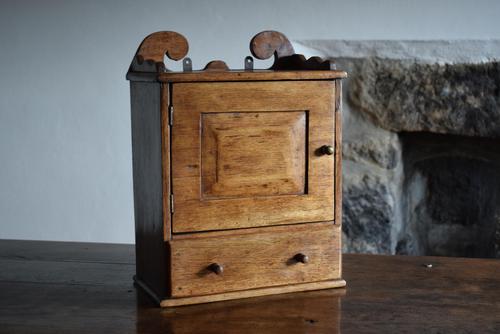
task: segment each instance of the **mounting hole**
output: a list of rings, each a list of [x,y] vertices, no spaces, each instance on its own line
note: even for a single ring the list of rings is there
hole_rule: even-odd
[[[192,60],[188,57],[187,57],[183,59],[183,71],[192,71]]]

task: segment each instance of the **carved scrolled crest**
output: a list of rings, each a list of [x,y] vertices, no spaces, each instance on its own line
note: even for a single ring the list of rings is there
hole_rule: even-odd
[[[164,63],[165,55],[170,59],[177,61],[183,59],[183,72],[193,72],[191,59],[186,57],[189,49],[188,41],[184,36],[176,32],[170,31],[159,31],[149,35],[142,41],[136,53],[130,66],[127,78],[136,78],[168,71]],[[312,57],[307,59],[302,55],[296,54],[291,43],[285,35],[279,32],[270,30],[263,31],[254,36],[250,42],[250,51],[255,58],[263,60],[274,56],[274,62],[270,69],[276,71],[317,70],[331,70],[335,69],[335,64],[329,60],[324,60],[318,57]],[[217,60],[209,63],[201,70],[193,71],[196,72],[206,72],[229,71],[228,67],[223,61]],[[253,71],[253,57],[245,57],[244,66],[244,71]]]
[[[130,69],[131,71],[144,72],[162,72],[168,70],[164,63],[164,59],[165,55],[172,60],[179,60],[185,57],[188,53],[189,47],[187,39],[182,35],[176,32],[170,31],[160,31],[151,34],[146,37],[140,45],[132,62]]]
[[[293,55],[295,52],[292,45],[288,39],[285,35],[279,32],[275,31],[262,31],[253,37],[250,43],[250,50],[253,56],[257,58],[262,60],[267,59],[274,55],[275,59]]]
[[[329,60],[324,60],[319,57],[312,57],[307,59],[302,55],[296,54],[291,43],[285,35],[276,31],[263,31],[254,36],[250,43],[250,50],[253,56],[261,60],[269,58],[274,55],[275,60],[270,69],[277,70],[330,70],[335,69],[335,64]]]

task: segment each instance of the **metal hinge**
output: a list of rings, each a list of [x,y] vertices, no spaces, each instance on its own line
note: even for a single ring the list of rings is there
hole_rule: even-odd
[[[173,119],[174,109],[173,105],[169,105],[168,109],[169,117],[169,126],[172,126],[173,124]]]
[[[174,212],[174,195],[172,194],[170,194],[170,210],[173,215]]]

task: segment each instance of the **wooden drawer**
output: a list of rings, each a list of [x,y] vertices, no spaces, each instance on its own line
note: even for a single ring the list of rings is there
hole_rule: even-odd
[[[218,293],[307,282],[316,282],[340,278],[340,227],[330,222],[271,227],[243,230],[233,233],[203,233],[209,237],[186,237],[170,241],[171,253],[171,285],[172,297],[183,297]],[[218,274],[208,269],[214,263],[221,265],[224,271]],[[307,263],[298,262],[294,257],[298,254],[305,254],[308,258]]]

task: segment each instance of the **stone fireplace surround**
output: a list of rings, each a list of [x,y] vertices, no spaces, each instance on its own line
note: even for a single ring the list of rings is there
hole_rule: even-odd
[[[500,257],[500,64],[495,60],[500,59],[500,41],[309,41],[297,42],[296,50],[308,55],[317,54],[335,59],[339,68],[350,72],[344,87],[343,206],[343,245],[345,252],[392,254],[459,256],[476,257]]]

